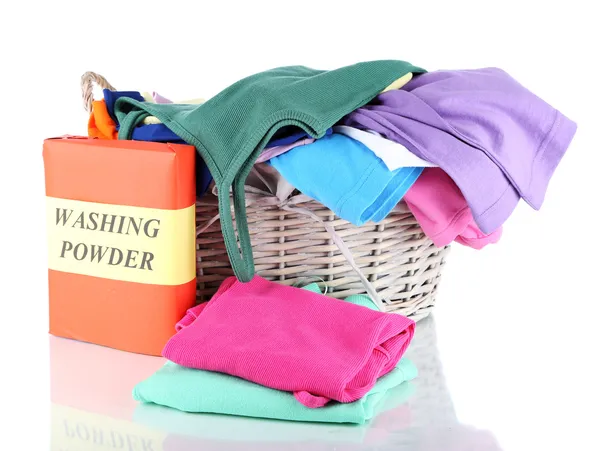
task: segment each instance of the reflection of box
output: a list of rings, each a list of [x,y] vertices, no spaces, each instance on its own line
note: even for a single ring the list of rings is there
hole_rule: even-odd
[[[132,395],[133,387],[139,382],[150,376],[164,364],[164,358],[121,352],[108,348],[56,337],[49,336],[50,352],[51,432],[51,451],[115,450],[128,451],[161,451],[166,433],[133,422],[133,414],[137,404]]]
[[[50,376],[51,402],[83,411],[91,412],[119,419],[131,420],[138,404],[133,398],[132,392],[135,385],[150,376],[164,365],[165,359],[158,357],[122,352],[105,347],[53,336],[49,336]]]
[[[195,150],[192,146],[133,141],[114,141],[72,137],[46,140],[43,145],[46,183],[49,266],[50,334],[145,354],[160,355],[165,342],[174,334],[174,325],[195,302],[196,294],[195,265]]]
[[[86,451],[114,450],[133,451],[160,451],[164,450],[163,444],[167,434],[137,424],[131,421],[121,420],[60,405],[51,404],[51,451],[65,451],[69,450]]]

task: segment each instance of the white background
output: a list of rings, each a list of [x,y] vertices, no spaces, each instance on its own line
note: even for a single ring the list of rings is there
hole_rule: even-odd
[[[501,242],[480,252],[454,245],[443,279],[435,317],[439,352],[459,422],[492,432],[502,450],[557,449],[598,450],[599,365],[600,261],[598,230],[600,183],[599,113],[600,97],[597,8],[590,0],[493,2],[456,0],[435,2],[329,1],[278,2],[109,1],[97,2],[80,1],[4,2],[0,16],[1,76],[0,233],[0,311],[2,418],[0,428],[1,449],[47,449],[49,441],[49,397],[46,268],[42,139],[63,134],[86,134],[87,119],[80,97],[79,78],[88,69],[104,75],[118,90],[156,91],[171,99],[209,97],[241,77],[276,66],[299,64],[325,69],[371,59],[402,59],[431,70],[500,67],[578,124],[578,132],[550,184],[544,206],[537,213],[522,202],[505,226]]]

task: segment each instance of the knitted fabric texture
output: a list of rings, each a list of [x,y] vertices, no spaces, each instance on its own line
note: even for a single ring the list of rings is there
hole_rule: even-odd
[[[92,110],[88,122],[88,136],[100,139],[108,139],[112,140],[117,139],[118,134],[115,122],[112,119],[109,114],[104,100],[92,101]]]
[[[380,222],[391,212],[424,169],[420,167],[401,167],[393,171],[388,170],[384,162],[363,143],[345,135],[335,133],[308,144],[291,150],[270,160],[269,163],[291,184],[304,194],[320,202],[333,211],[335,215],[357,226],[361,226],[367,222]]]
[[[400,392],[395,388],[417,377],[417,369],[410,360],[403,357],[392,371],[378,380],[373,389],[362,398],[352,403],[330,403],[322,408],[312,409],[297,402],[292,393],[271,389],[236,377],[221,373],[188,368],[169,362],[150,377],[136,385],[133,392],[134,399],[144,403],[152,403],[173,408],[184,412],[205,413],[214,413],[295,421],[363,424],[375,416],[388,399],[387,391]],[[184,317],[176,326],[177,332],[192,324],[208,303],[204,303],[189,309]],[[376,306],[366,295],[350,295],[345,301],[378,311]],[[313,283],[302,288],[317,293],[321,293],[317,284]],[[411,392],[403,388],[402,393]]]
[[[498,242],[502,235],[502,226],[490,234],[481,232],[474,220],[470,209],[460,190],[449,176],[441,168],[426,168],[418,179],[407,192],[403,199],[425,233],[434,243],[438,247],[443,247],[455,241],[475,249],[481,249],[487,245]]]
[[[280,128],[288,126],[298,127],[314,138],[319,138],[342,117],[368,102],[398,78],[409,73],[422,73],[426,71],[403,61],[384,60],[360,63],[328,71],[311,69],[303,66],[281,67],[249,76],[235,83],[201,105],[159,104],[138,101],[128,98],[120,98],[115,105],[115,113],[120,124],[119,139],[130,139],[134,128],[147,117],[155,116],[185,141],[195,146],[209,168],[218,189],[220,219],[226,247],[235,275],[244,282],[250,281],[254,274],[254,265],[246,215],[244,195],[244,182],[253,164],[262,150]],[[229,196],[232,188],[238,237],[235,234]]]
[[[413,363],[406,359],[402,359],[391,372],[379,379],[375,385],[363,398],[351,403],[331,403],[319,409],[311,409],[297,402],[291,393],[272,389],[232,376],[225,374],[188,368],[169,362],[147,379],[139,383],[134,389],[133,396],[135,400],[146,403],[153,403],[183,411],[198,413],[214,413],[295,421],[304,421],[363,424],[376,415],[377,409],[385,399],[388,392],[404,382],[416,378],[417,370]]]
[[[351,113],[342,122],[348,126],[377,132],[389,139],[399,143],[421,158],[436,164],[453,179],[467,201],[476,224],[484,234],[490,234],[499,229],[510,216],[522,197],[533,209],[540,209],[552,175],[563,157],[577,129],[577,124],[528,90],[505,72],[496,68],[484,68],[475,70],[437,71],[416,76],[402,88],[381,94],[370,104]]]
[[[163,356],[182,366],[230,374],[267,387],[292,392],[298,401],[308,407],[322,407],[332,399],[346,404],[361,398],[372,389],[378,378],[388,373],[395,367],[407,348],[414,334],[415,321],[397,314],[384,313],[301,289],[281,285],[256,276],[248,283],[240,283],[234,276],[226,279],[211,300],[202,307],[195,320],[186,322],[184,327],[168,341],[163,351]]]
[[[315,426],[314,422],[284,421],[277,419],[261,418],[258,429],[256,418],[233,415],[192,414],[150,403],[138,403],[133,414],[133,422],[154,429],[168,431],[170,436],[174,438],[184,436],[196,438],[196,446],[188,449],[195,451],[206,451],[205,440],[219,440],[222,446],[209,449],[222,450],[230,450],[229,445],[231,441],[246,446],[243,451],[254,450],[264,451],[263,442],[278,446],[277,451],[288,448],[284,444],[317,442],[323,445],[333,442],[339,447],[340,442],[362,444],[370,437],[369,443],[373,444],[374,432],[378,443],[387,442],[399,428],[408,427],[411,423],[411,409],[408,401],[416,394],[416,384],[405,382],[389,390],[373,410],[373,418],[365,420],[369,427],[354,427],[335,423],[354,423],[351,416],[346,417],[349,421],[338,421],[332,412],[360,406],[361,400],[347,404],[334,403],[321,409],[309,409],[296,402],[291,394],[263,388],[267,390],[285,394],[294,402],[293,406],[318,418],[329,413],[327,420],[319,423],[329,423]],[[378,389],[381,382],[396,373],[396,369],[379,380],[374,389]],[[181,447],[166,448],[168,437],[164,442],[164,451],[173,450],[182,451]],[[399,363],[400,367],[407,361],[404,357]],[[244,399],[237,399],[236,404],[242,404]],[[372,391],[362,399],[370,398]],[[194,392],[204,391],[194,387]],[[350,451],[345,446],[343,451]],[[190,403],[186,399],[181,402]],[[184,369],[188,371],[201,371],[195,370]]]

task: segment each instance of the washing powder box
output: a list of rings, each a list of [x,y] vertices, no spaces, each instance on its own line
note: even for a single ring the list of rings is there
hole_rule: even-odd
[[[43,152],[47,206],[50,334],[143,354],[160,355],[165,344],[175,331],[174,325],[196,301],[195,259],[195,149],[191,146],[134,141],[117,141],[75,137],[45,139]]]

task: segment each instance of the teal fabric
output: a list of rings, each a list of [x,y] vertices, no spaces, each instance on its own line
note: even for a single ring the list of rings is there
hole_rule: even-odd
[[[317,409],[309,408],[299,403],[290,392],[285,392],[272,389],[226,374],[187,368],[169,361],[153,375],[141,382],[134,388],[133,395],[135,400],[145,403],[153,403],[187,412],[204,413],[212,413],[296,421],[363,424],[373,417],[386,397],[387,392],[417,376],[417,370],[413,363],[407,359],[401,359],[396,368],[378,380],[373,389],[364,398],[352,403],[332,403]],[[352,295],[345,300],[376,310],[377,308],[367,295]],[[321,292],[317,284],[313,283],[303,288],[317,293]]]
[[[227,444],[233,442],[250,444],[269,443],[325,442],[361,443],[369,436],[370,426],[376,426],[376,421],[394,421],[394,417],[403,414],[397,410],[415,394],[416,386],[408,381],[388,392],[384,402],[377,405],[375,419],[363,426],[350,423],[331,423],[297,422],[227,415],[192,414],[152,404],[138,404],[133,415],[133,421],[154,430],[167,432],[172,437],[176,436],[193,437],[198,439],[197,444],[202,446],[203,440],[223,442],[223,449],[228,449]],[[248,449],[261,449],[250,445]],[[394,425],[401,427],[402,423]]]
[[[300,128],[313,138],[320,138],[344,116],[367,103],[394,81],[409,73],[422,73],[426,71],[403,61],[383,60],[364,62],[328,71],[298,66],[280,67],[249,76],[235,83],[201,105],[159,104],[138,101],[128,98],[119,98],[115,105],[115,114],[120,125],[119,139],[130,139],[134,129],[145,117],[155,116],[177,135],[194,146],[208,166],[218,188],[220,220],[225,243],[231,264],[237,278],[243,282],[250,281],[255,273],[245,207],[244,182],[261,151],[279,129],[291,126]],[[236,237],[229,197],[232,188],[238,237]]]
[[[221,373],[186,368],[169,361],[153,375],[136,386],[133,393],[134,399],[141,402],[157,404],[187,412],[223,414],[297,421],[302,421],[363,424],[374,416],[377,411],[377,407],[385,397],[387,392],[406,381],[414,379],[418,373],[413,363],[402,358],[397,367],[379,380],[371,391],[364,397],[352,403],[332,403],[317,409],[309,408],[299,403],[290,392],[285,392],[272,389],[238,378]]]
[[[385,401],[377,405],[375,419],[363,426],[350,423],[324,423],[287,421],[226,415],[214,415],[183,412],[154,404],[138,404],[133,413],[133,421],[155,430],[169,433],[169,437],[197,437],[196,445],[203,446],[205,440],[222,442],[222,448],[212,449],[230,449],[226,446],[234,442],[250,444],[272,443],[323,442],[363,443],[370,433],[370,426],[378,427],[376,422],[383,419],[383,424],[391,424],[402,427],[402,412],[398,410],[415,394],[415,385],[408,381],[391,390],[386,395]],[[261,449],[250,445],[248,449]]]

